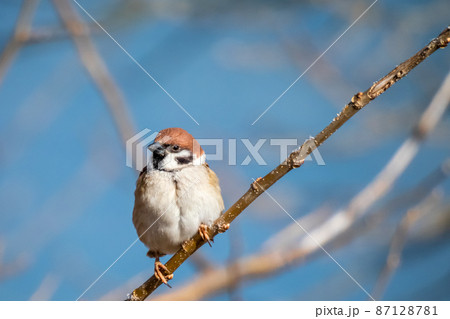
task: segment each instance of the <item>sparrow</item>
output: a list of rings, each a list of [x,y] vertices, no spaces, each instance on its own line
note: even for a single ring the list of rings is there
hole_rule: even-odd
[[[208,229],[224,210],[224,205],[218,178],[205,161],[205,153],[198,142],[188,132],[181,128],[168,128],[159,132],[152,144],[147,147],[151,155],[147,165],[141,172],[137,180],[135,194],[135,201],[132,219],[139,238],[149,249],[147,256],[155,259],[154,273],[157,279],[168,285],[167,281],[174,277],[158,259],[163,256],[174,253],[181,248],[183,244],[198,232],[203,240],[211,245]],[[219,226],[219,231],[223,232],[229,228],[229,224]]]

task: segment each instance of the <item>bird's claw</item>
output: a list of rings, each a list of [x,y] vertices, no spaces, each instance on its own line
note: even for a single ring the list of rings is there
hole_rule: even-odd
[[[208,226],[204,224],[201,224],[198,231],[200,235],[203,240],[204,241],[208,242],[209,246],[212,247],[211,243],[212,239],[209,237],[208,232]]]
[[[155,267],[154,274],[157,279],[161,281],[170,288],[173,288],[168,284],[168,280],[174,279],[173,278],[173,274],[171,274],[165,265],[158,261],[155,261]],[[163,272],[167,273],[167,275],[164,275]]]

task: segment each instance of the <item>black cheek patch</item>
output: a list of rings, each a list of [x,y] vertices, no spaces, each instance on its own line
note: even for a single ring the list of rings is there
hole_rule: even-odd
[[[176,160],[178,164],[188,164],[193,162],[193,156],[187,156],[185,157],[177,157]]]

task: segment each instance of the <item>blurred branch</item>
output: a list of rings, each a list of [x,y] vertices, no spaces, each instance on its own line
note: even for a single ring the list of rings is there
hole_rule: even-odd
[[[430,206],[434,205],[436,201],[440,199],[443,196],[435,191],[422,203],[408,211],[402,219],[397,228],[392,238],[390,247],[385,266],[383,268],[379,276],[372,294],[378,301],[382,296],[387,287],[389,282],[396,270],[400,266],[402,252],[405,246],[410,228],[414,225],[419,218],[430,210]]]
[[[251,255],[240,259],[231,264],[206,271],[200,274],[188,283],[168,293],[155,297],[154,300],[200,300],[209,295],[224,291],[234,286],[236,281],[242,282],[258,278],[264,278],[294,264],[307,256],[310,252],[297,249],[280,252],[275,251]],[[238,268],[238,271],[233,271]]]
[[[262,249],[266,250],[270,250],[283,249],[290,247],[294,243],[296,243],[303,233],[298,233],[298,227],[297,223],[291,223],[273,235],[262,244]],[[327,204],[315,209],[311,212],[306,214],[300,218],[299,217],[296,221],[306,229],[312,229],[316,227],[327,220],[333,213],[332,208],[327,206],[330,204]]]
[[[413,188],[389,201],[376,211],[376,213],[365,216],[348,231],[339,235],[333,239],[332,246],[334,248],[341,247],[353,239],[358,237],[360,235],[365,234],[372,229],[376,227],[381,223],[386,220],[389,215],[392,215],[393,212],[406,209],[412,205],[416,205],[430,195],[430,192],[446,179],[450,176],[450,158],[448,158],[435,170],[428,175]]]
[[[390,215],[394,212],[406,209],[418,203],[428,196],[431,190],[448,178],[450,174],[450,157],[440,165],[416,185],[410,189],[390,200],[371,214],[367,214],[353,225],[351,229],[335,237],[330,245],[333,250],[344,245],[354,238],[366,233],[377,226]],[[298,226],[296,223],[292,223],[271,237],[262,245],[263,249],[270,250],[276,250],[291,248],[303,235],[298,232]],[[320,208],[302,217],[296,221],[306,229],[313,229],[324,223],[331,215],[327,210]]]
[[[230,223],[261,194],[292,169],[299,167],[304,163],[304,159],[316,148],[324,142],[346,122],[354,115],[371,101],[380,95],[438,49],[446,47],[450,40],[450,27],[447,27],[438,37],[434,39],[425,47],[409,59],[398,66],[364,92],[358,92],[328,126],[313,138],[309,139],[298,149],[292,152],[286,160],[265,176],[253,183],[247,192],[220,217],[216,221],[209,231],[210,238],[216,236],[221,225]],[[298,254],[305,255],[305,250],[314,250],[306,245],[298,250],[294,255],[283,256],[276,252],[269,255],[249,260],[250,268],[244,271],[252,270],[255,275],[263,268],[272,269],[281,263],[288,263],[296,258]],[[186,243],[166,264],[167,269],[172,273],[199,248],[204,244],[198,233]],[[130,300],[144,300],[162,284],[153,276],[132,292]],[[417,139],[422,140],[427,132],[425,128],[432,128],[428,125],[420,125],[415,135]],[[347,217],[356,216],[356,208],[354,204],[349,207]],[[219,283],[220,277],[213,277],[212,282]],[[434,119],[439,119],[428,116],[430,123],[435,123]],[[226,279],[230,276],[221,276]],[[361,205],[358,200],[356,204]],[[264,260],[260,258],[269,258]]]
[[[214,268],[217,266],[213,263],[202,254],[200,253],[197,254],[193,255],[190,259],[190,261],[199,272],[205,271],[205,270]]]
[[[227,292],[229,296],[229,300],[238,301],[243,299],[241,291],[241,282],[237,280],[233,280],[236,278],[235,274],[240,272],[240,265],[235,262],[241,258],[244,250],[244,244],[241,228],[239,224],[236,224],[231,231],[232,233],[228,237],[230,241],[230,252],[229,256],[227,260],[227,264],[233,264],[237,267],[232,267],[228,268],[228,275],[231,280],[231,284],[227,288]]]
[[[46,275],[38,288],[33,294],[30,298],[30,300],[35,301],[42,301],[51,300],[51,299],[56,291],[59,287],[61,283],[61,282],[60,278],[59,278],[54,275],[50,274]]]
[[[67,37],[68,35],[67,31],[62,29],[59,27],[43,27],[39,28],[34,28],[34,29],[30,31],[27,43],[30,44],[43,42],[57,40],[62,39]]]
[[[81,60],[84,66],[98,88],[110,110],[118,128],[119,134],[124,144],[134,133],[134,127],[124,99],[120,89],[114,81],[105,63],[96,48],[90,37],[89,29],[81,19],[73,8],[69,0],[53,0],[53,3],[58,13],[66,28],[71,35],[77,48]]]
[[[39,3],[39,0],[24,0],[17,20],[14,32],[11,38],[4,49],[0,57],[0,86],[7,70],[17,54],[19,50],[28,40],[30,35],[32,20],[35,12]]]
[[[31,30],[30,31],[27,43],[31,44],[43,42],[54,41],[68,37],[70,35],[66,29],[63,29],[59,26],[49,26],[47,27],[36,27]],[[88,29],[91,35],[104,32],[95,24],[85,22],[84,24]]]
[[[19,273],[25,269],[29,266],[29,259],[27,255],[23,253],[19,254],[20,255],[13,260],[13,261],[6,263],[3,260],[4,253],[5,251],[5,247],[4,243],[0,240],[0,280],[11,277]]]
[[[98,299],[98,300],[103,301],[109,301],[122,300],[124,295],[125,295],[138,284],[147,277],[147,275],[146,271],[143,271],[129,279],[124,283],[105,294]]]

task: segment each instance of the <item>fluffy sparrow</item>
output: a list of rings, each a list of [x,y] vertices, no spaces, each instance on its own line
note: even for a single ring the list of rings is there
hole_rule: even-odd
[[[197,141],[186,131],[180,128],[168,128],[159,132],[154,141],[148,148],[153,155],[149,163],[142,171],[137,181],[133,214],[133,222],[140,240],[149,248],[147,255],[155,260],[155,276],[165,284],[174,277],[158,259],[162,256],[175,253],[182,245],[198,231],[204,240],[210,243],[210,239],[207,233],[209,227],[220,215],[224,208],[218,178],[205,161],[205,153]],[[225,231],[230,225],[224,225],[220,231]]]

